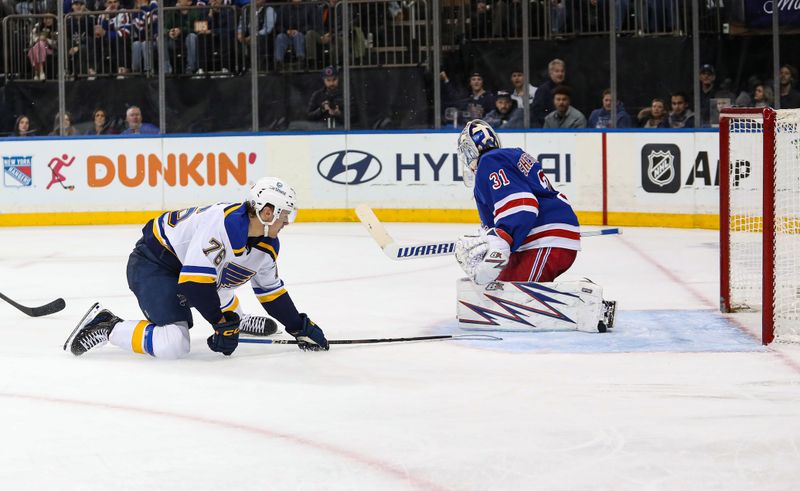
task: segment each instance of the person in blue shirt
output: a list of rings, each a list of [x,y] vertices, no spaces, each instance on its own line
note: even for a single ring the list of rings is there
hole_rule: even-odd
[[[148,134],[152,134],[156,135],[160,133],[160,131],[158,127],[149,123],[142,122],[142,118],[141,109],[137,106],[130,106],[126,112],[126,121],[128,128],[121,132],[122,135]]]

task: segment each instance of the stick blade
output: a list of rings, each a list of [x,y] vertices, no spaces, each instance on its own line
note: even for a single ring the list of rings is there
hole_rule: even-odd
[[[29,315],[33,317],[36,317],[48,315],[58,312],[64,309],[66,304],[63,298],[59,298],[49,303],[38,307],[31,308]]]

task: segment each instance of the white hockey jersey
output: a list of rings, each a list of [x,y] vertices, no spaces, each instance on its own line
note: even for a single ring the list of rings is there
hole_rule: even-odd
[[[278,238],[260,237],[248,237],[249,219],[244,203],[222,203],[167,212],[150,221],[143,229],[144,239],[150,249],[158,253],[166,250],[170,254],[161,254],[165,265],[178,275],[179,290],[200,313],[212,324],[219,321],[222,311],[237,310],[239,302],[234,293],[234,289],[250,281],[255,293],[269,313],[270,309],[266,304],[286,293],[283,282],[279,277],[276,264],[280,246]]]

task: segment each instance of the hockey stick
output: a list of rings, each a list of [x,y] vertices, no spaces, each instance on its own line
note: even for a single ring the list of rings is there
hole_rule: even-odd
[[[0,298],[13,306],[27,315],[33,317],[37,317],[51,314],[63,310],[65,307],[65,302],[61,297],[44,305],[35,307],[27,307],[16,302],[1,293],[0,294]]]
[[[416,341],[437,340],[477,340],[498,341],[503,339],[499,337],[490,335],[469,334],[465,335],[444,335],[426,336],[403,338],[389,338],[359,339],[329,340],[328,343],[332,345],[337,344],[367,344]],[[298,340],[274,339],[256,339],[240,337],[239,343],[262,344],[280,344],[293,345],[298,344]]]
[[[392,259],[396,260],[417,259],[415,258],[449,255],[455,253],[455,241],[448,241],[407,244],[398,244],[388,233],[383,225],[369,206],[362,204],[356,207],[355,212],[359,219],[387,256]],[[611,228],[594,231],[583,231],[579,234],[584,237],[622,234],[622,230],[618,228]]]

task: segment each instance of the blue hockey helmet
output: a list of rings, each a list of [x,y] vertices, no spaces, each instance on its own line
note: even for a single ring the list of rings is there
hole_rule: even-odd
[[[489,124],[479,119],[475,119],[470,121],[466,124],[459,137],[458,144],[458,157],[461,164],[464,168],[464,181],[467,186],[471,186],[477,167],[479,156],[492,149],[500,148],[500,141],[498,136]]]

